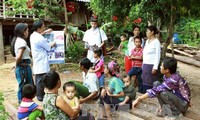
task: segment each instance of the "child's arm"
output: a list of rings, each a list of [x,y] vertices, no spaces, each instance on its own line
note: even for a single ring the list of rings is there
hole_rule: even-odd
[[[84,98],[80,99],[80,104],[81,104],[96,97],[98,95],[98,91],[95,91],[91,93],[91,94]]]
[[[94,73],[100,71],[103,66],[102,66],[98,67],[98,68],[93,70],[91,69],[90,68],[90,72]]]
[[[135,60],[133,59],[142,60],[142,56],[135,56],[131,55],[131,59],[132,59]]]
[[[75,105],[77,106],[72,107],[72,109],[77,110],[79,109],[79,101],[77,97],[75,97]]]
[[[120,102],[119,105],[125,105],[129,100],[129,96],[126,96],[123,102]]]
[[[70,117],[74,117],[77,116],[80,110],[81,109],[75,110],[73,110],[67,102],[60,96],[58,96],[56,100],[56,106],[60,109]]]
[[[44,108],[40,105],[37,106],[39,107],[35,108],[42,111],[43,109]]]
[[[121,92],[117,94],[111,94],[109,90],[107,90],[107,95],[111,97],[118,98],[124,96],[125,93],[123,92]]]
[[[118,48],[118,52],[119,51],[123,48],[122,42],[121,42]]]

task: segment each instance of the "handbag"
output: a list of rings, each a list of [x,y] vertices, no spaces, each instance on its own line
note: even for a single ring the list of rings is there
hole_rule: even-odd
[[[106,47],[106,43],[104,41],[104,45],[101,47],[102,49],[103,56],[106,56],[107,54]],[[103,42],[102,39],[100,31],[100,28],[99,30],[100,37],[101,41],[101,44]]]

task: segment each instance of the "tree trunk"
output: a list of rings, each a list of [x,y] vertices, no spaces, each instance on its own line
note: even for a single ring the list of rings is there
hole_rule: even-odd
[[[169,26],[167,30],[167,37],[168,35],[166,42],[164,43],[162,52],[161,59],[164,59],[166,57],[166,53],[168,45],[171,43],[172,53],[172,57],[174,57],[174,52],[172,40],[173,35],[174,31],[174,24],[175,16],[172,15],[174,15],[173,12],[173,7],[171,4],[171,10],[170,21]]]
[[[2,23],[0,23],[0,57],[1,55],[0,60],[0,65],[5,63],[5,57],[4,52],[4,48],[3,35],[3,29],[2,31],[3,27]]]

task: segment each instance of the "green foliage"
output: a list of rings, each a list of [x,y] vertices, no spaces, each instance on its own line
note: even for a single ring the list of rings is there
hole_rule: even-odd
[[[0,92],[0,119],[3,120],[7,120],[8,118],[8,114],[5,110],[4,106],[3,105],[3,101],[4,101],[2,92]]]
[[[45,4],[40,1],[42,0],[35,0],[33,6],[33,8],[31,9],[28,8],[26,4],[27,0],[9,0],[5,1],[5,4],[11,7],[12,9],[6,11],[6,14],[9,15],[25,14],[26,15],[33,15],[33,14],[37,16],[35,17],[44,17],[45,15],[44,9],[45,5]]]
[[[78,63],[82,57],[82,56],[84,52],[85,51],[83,42],[78,41],[80,42],[76,42],[73,44],[69,45],[67,49],[66,50],[66,57],[67,61],[73,62],[77,62]]]
[[[193,46],[198,46],[199,43],[200,45],[200,20],[195,18],[191,19],[193,18],[189,19],[181,19],[178,24],[177,23],[176,29],[175,31],[179,33],[180,39],[182,42],[183,43]]]

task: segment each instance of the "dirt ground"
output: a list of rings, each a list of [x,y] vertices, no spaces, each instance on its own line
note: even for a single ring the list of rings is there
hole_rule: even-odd
[[[14,64],[14,58],[10,56],[8,56],[7,59],[7,63],[4,64],[0,66],[0,92],[1,90],[4,94],[5,100],[13,105],[17,108],[18,104],[17,103],[17,91],[18,87],[17,82],[15,78],[14,70],[11,69]],[[183,77],[187,80],[191,89],[192,99],[192,107],[188,109],[190,109],[198,112],[200,109],[200,94],[199,96],[200,88],[200,68],[190,65],[189,65],[179,62],[178,65],[178,70]],[[79,71],[77,67],[76,73],[71,71],[67,69],[69,68],[64,68],[66,69],[62,72],[60,72],[62,83],[66,82],[68,80],[82,80],[82,76],[80,70]],[[60,88],[60,93],[62,93],[62,91]]]

